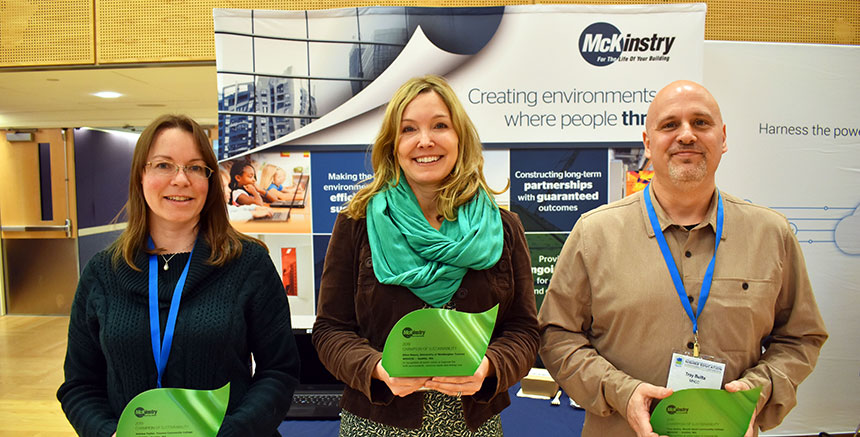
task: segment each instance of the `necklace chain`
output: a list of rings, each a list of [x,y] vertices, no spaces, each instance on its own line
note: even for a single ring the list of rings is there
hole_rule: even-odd
[[[179,253],[183,253],[181,252],[176,252],[167,257],[163,254],[160,255],[164,261],[163,271],[168,271],[169,269],[169,262]],[[189,251],[194,246],[194,242],[192,242],[190,246],[188,246],[186,251]]]
[[[168,257],[166,257],[162,254],[161,256],[164,261],[163,271],[168,271],[169,269],[169,261],[178,253],[173,253],[175,254],[172,254]]]

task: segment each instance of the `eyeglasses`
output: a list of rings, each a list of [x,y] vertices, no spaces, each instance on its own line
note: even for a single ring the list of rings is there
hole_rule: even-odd
[[[201,180],[210,178],[213,170],[204,165],[196,164],[181,165],[170,161],[155,161],[153,162],[147,162],[145,166],[147,168],[151,171],[154,176],[166,178],[171,178],[178,174],[179,170],[182,169],[188,178],[196,178]]]

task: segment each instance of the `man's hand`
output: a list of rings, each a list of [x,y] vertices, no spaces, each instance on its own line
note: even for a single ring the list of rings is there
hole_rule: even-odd
[[[425,377],[390,377],[386,370],[383,368],[380,360],[373,371],[372,378],[378,379],[384,382],[395,396],[404,397],[422,388],[429,378]]]
[[[656,386],[642,382],[634,391],[628,402],[627,409],[627,421],[632,430],[636,433],[638,437],[657,437],[650,423],[650,405],[654,399],[662,399],[669,396],[674,392],[670,389]]]
[[[731,393],[741,391],[752,389],[747,383],[737,380],[734,381],[730,382],[725,385],[725,390]],[[754,427],[757,411],[754,410],[747,430],[743,437],[754,437]]]

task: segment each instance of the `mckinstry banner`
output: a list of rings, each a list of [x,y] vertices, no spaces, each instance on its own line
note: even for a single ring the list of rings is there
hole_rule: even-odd
[[[675,79],[702,80],[705,4],[617,6],[539,5],[475,8],[376,7],[304,11],[214,10],[219,102],[219,131],[218,154],[231,222],[239,231],[259,237],[268,245],[273,262],[282,274],[296,328],[309,328],[313,322],[316,297],[331,231],[338,213],[373,174],[366,151],[380,128],[384,109],[396,90],[409,78],[435,73],[447,77],[475,125],[484,144],[484,174],[498,204],[520,215],[531,252],[536,304],[540,305],[563,242],[580,215],[621,196],[627,169],[638,170],[644,161],[641,142],[647,108],[658,90]],[[268,204],[274,212],[270,215],[253,204]]]
[[[705,4],[620,6],[535,5],[476,8],[377,7],[304,11],[214,10],[219,102],[219,159],[225,159],[280,145],[350,145],[365,147],[372,142],[379,127],[382,110],[394,92],[406,79],[431,73],[447,76],[486,143],[580,143],[639,142],[648,105],[660,87],[675,79],[702,80]]]

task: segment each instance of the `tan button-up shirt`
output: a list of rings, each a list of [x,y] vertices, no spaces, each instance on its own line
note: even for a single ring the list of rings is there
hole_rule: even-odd
[[[665,387],[672,351],[691,350],[693,339],[692,322],[683,309],[650,224],[642,192],[584,214],[574,227],[561,252],[539,315],[542,340],[540,354],[548,370],[570,396],[587,410],[582,436],[634,436],[625,419],[627,403],[634,390],[642,381]],[[827,335],[810,284],[800,247],[785,217],[722,192],[725,213],[723,235],[718,251],[710,295],[698,320],[700,353],[720,358],[727,362],[723,384],[739,379],[753,387],[762,386],[756,423],[764,430],[777,426],[796,403],[796,387],[812,370]],[[655,210],[694,311],[697,307],[703,278],[714,251],[717,196],[715,192],[706,220],[690,230],[674,224],[656,200]]]

